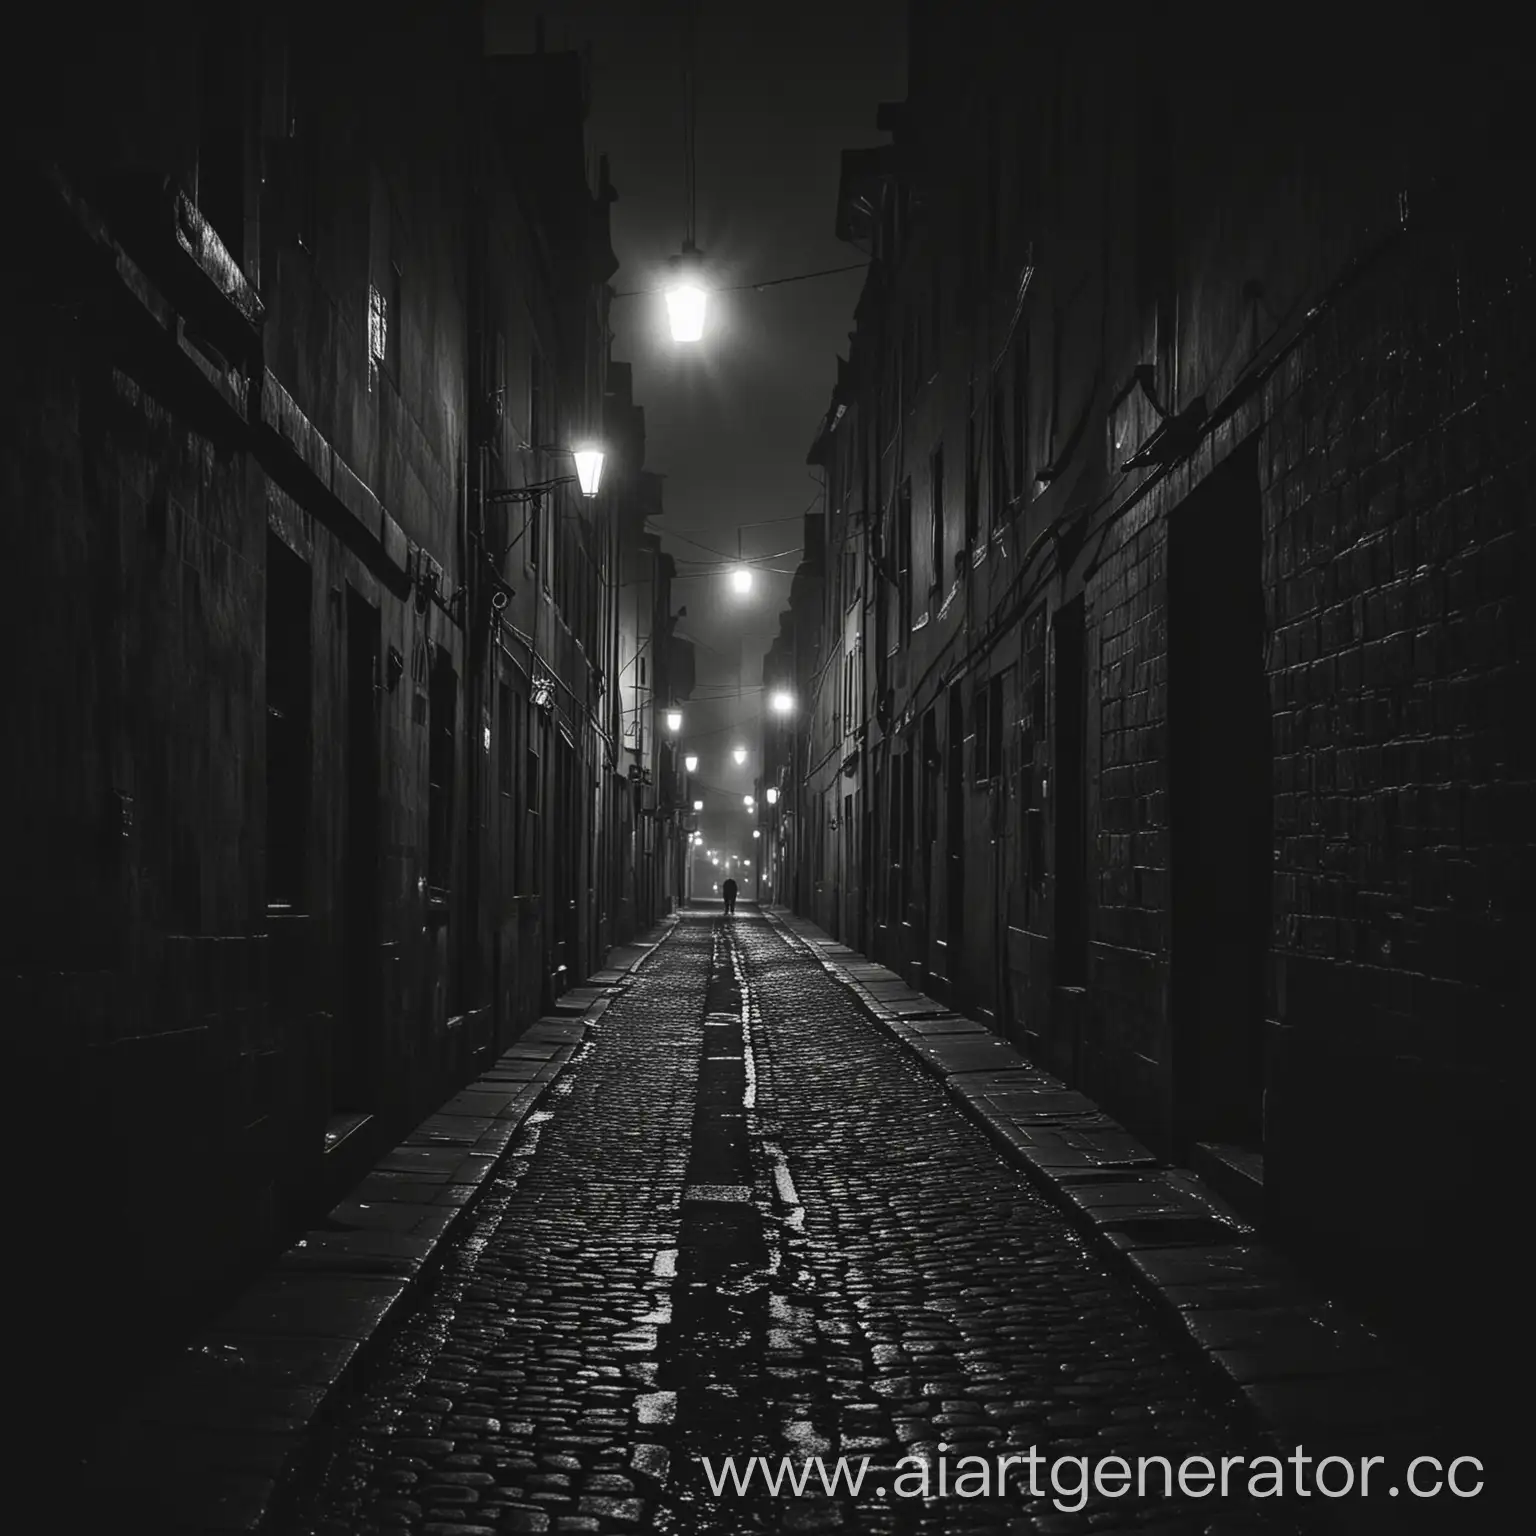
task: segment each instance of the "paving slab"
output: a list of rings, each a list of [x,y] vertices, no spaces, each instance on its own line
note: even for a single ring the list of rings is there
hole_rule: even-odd
[[[1208,1363],[1233,1385],[1258,1419],[1283,1440],[1319,1428],[1341,1434],[1376,1426],[1422,1426],[1428,1412],[1428,1390],[1410,1378],[1395,1399],[1392,1385],[1400,1382],[1376,1336],[1317,1295],[1291,1264],[1266,1245],[1214,1190],[1186,1169],[1168,1167],[1092,1100],[1031,1063],[979,1022],[953,1024],[951,1011],[927,1024],[897,1017],[915,992],[885,968],[864,959],[829,967],[873,1021],[944,1082],[950,1093],[1032,1178],[1077,1218],[1080,1229],[1101,1254],[1124,1268],[1180,1326]],[[768,919],[786,934],[809,943],[815,926],[766,908]]]

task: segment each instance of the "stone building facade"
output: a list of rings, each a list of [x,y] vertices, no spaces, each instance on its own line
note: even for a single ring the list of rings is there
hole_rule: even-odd
[[[37,1234],[60,1265],[110,1267],[74,1347],[134,1352],[174,1333],[193,1309],[337,1195],[382,1151],[657,910],[661,888],[626,902],[618,873],[633,772],[620,721],[620,528],[656,509],[625,371],[608,358],[610,183],[583,143],[588,81],[574,53],[484,58],[478,5],[454,2],[378,18],[366,5],[156,8],[154,22],[104,24],[49,51],[9,104],[8,185],[27,237],[6,253],[3,464],[14,557],[30,574],[9,616],[24,665],[6,759],[15,818],[8,863],[23,899],[4,943],[10,1080],[23,1089],[21,1142],[45,1147],[55,1190],[89,1177],[91,1220],[37,1189]],[[612,431],[621,441],[595,500],[577,494],[570,449]],[[651,607],[667,610],[667,572],[656,571]],[[75,1129],[58,1150],[57,1092]]]
[[[1485,1213],[1465,1161],[1498,1094],[1522,985],[1515,962],[1531,913],[1533,762],[1518,700],[1530,692],[1532,249],[1508,176],[1516,123],[1507,70],[1488,47],[1332,27],[1323,46],[1300,17],[1242,56],[1187,20],[1092,28],[1027,7],[914,2],[908,100],[880,109],[887,142],[845,153],[836,228],[871,261],[846,359],[809,457],[824,475],[825,583],[802,614],[821,634],[798,668],[797,742],[778,751],[783,856],[809,859],[799,910],[999,1032],[1097,1099],[1163,1155],[1196,1163],[1309,1260],[1379,1301],[1410,1267],[1439,1296],[1466,1284],[1457,1244]]]

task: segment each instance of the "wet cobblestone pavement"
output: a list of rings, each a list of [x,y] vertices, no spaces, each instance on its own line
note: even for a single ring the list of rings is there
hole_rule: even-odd
[[[1258,1446],[1127,1285],[1115,1277],[823,969],[754,913],[723,917],[690,911],[596,1025],[586,1047],[517,1139],[473,1226],[370,1372],[371,1389],[334,1433],[329,1461],[287,1528],[313,1536],[408,1530],[439,1536],[548,1531],[848,1531],[1233,1533],[1300,1529],[1278,1507],[1198,1498],[1091,1498],[1075,1512],[1010,1485],[1003,1497],[894,1496],[900,1457],[989,1458],[1038,1446],[1043,1456],[1258,1455]],[[860,1497],[713,1495],[699,1458],[733,1455],[869,1457]]]

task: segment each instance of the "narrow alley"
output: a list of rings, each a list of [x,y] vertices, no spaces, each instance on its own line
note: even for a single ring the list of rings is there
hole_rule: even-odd
[[[321,1535],[400,1528],[472,1536],[494,1531],[999,1530],[1029,1514],[1027,1529],[1290,1530],[1275,1518],[1214,1525],[1211,1499],[1059,1499],[1046,1484],[1043,1498],[898,1498],[892,1490],[898,1459],[1044,1454],[1239,1455],[1260,1449],[1126,1283],[1114,1276],[799,943],[755,910],[727,923],[717,908],[688,910],[600,1020],[543,1107],[525,1123],[471,1227],[396,1337],[292,1528]],[[711,1493],[702,1458],[867,1457],[869,1469],[859,1500]]]

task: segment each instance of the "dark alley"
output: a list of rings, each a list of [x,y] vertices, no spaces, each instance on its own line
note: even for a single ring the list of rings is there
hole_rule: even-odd
[[[1524,1500],[1513,1365],[1531,1312],[1519,1238],[1518,1063],[1536,908],[1531,589],[1536,550],[1536,271],[1526,56],[1490,7],[1391,17],[1306,4],[1260,14],[1020,0],[431,0],[155,1],[101,11],[43,7],[15,37],[7,92],[0,484],[11,541],[10,908],[0,947],[17,1281],[14,1450],[48,1528],[306,1536],[847,1530],[1005,1535],[1504,1532]]]

